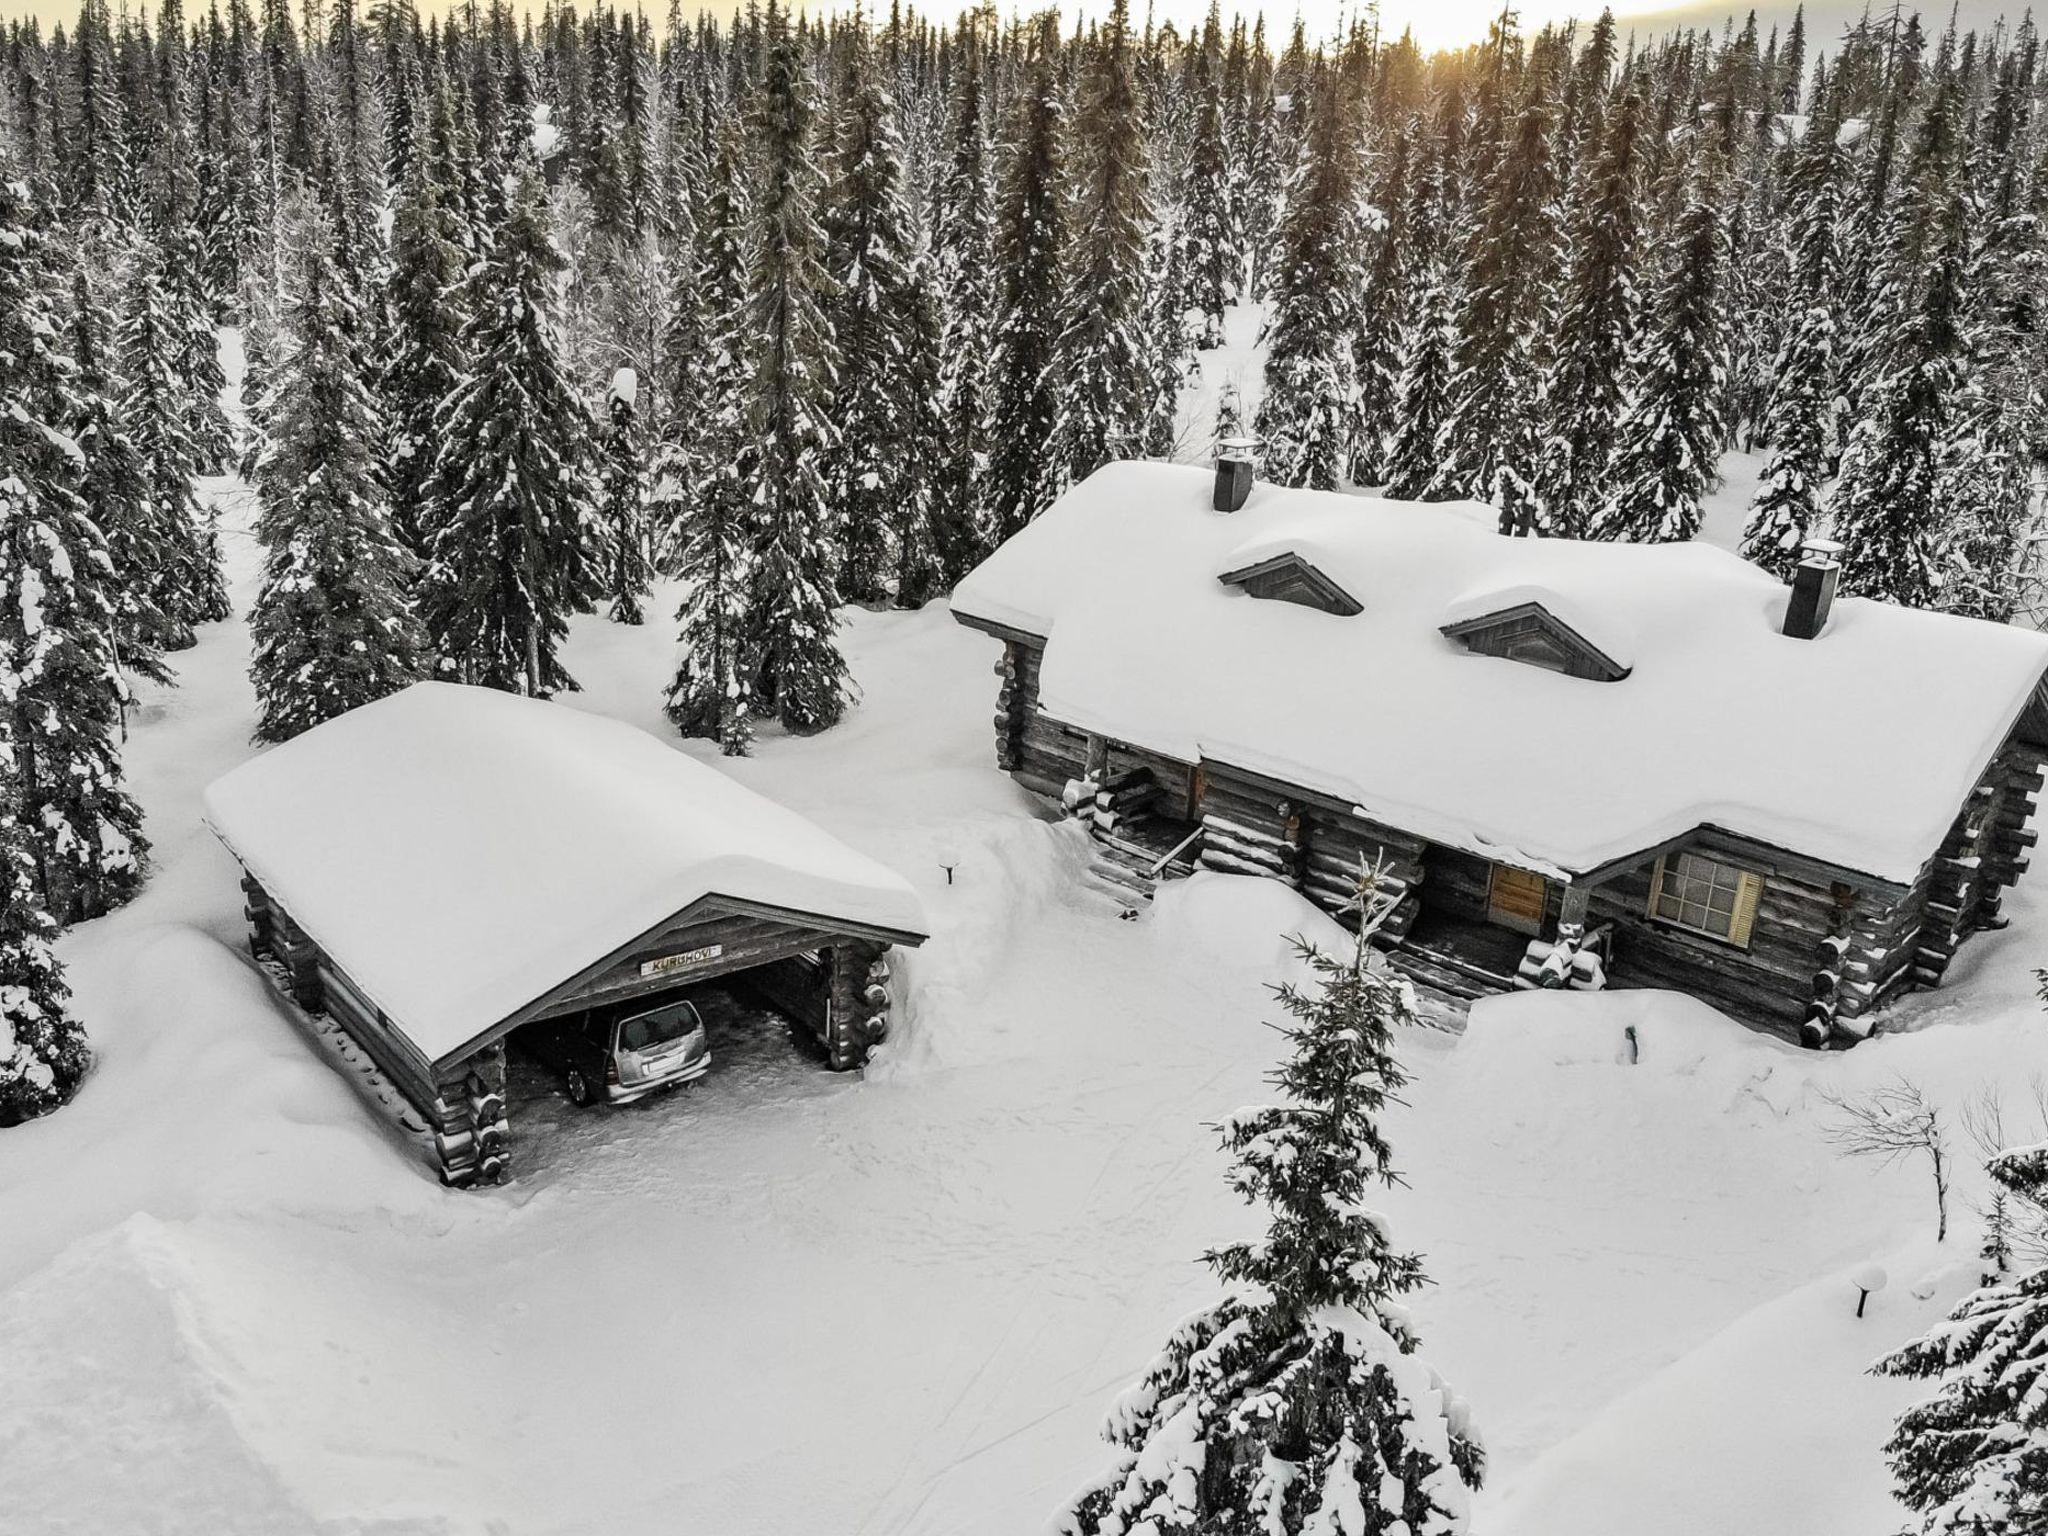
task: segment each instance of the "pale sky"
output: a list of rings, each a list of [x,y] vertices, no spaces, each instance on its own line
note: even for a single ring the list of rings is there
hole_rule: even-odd
[[[1500,8],[1497,0],[1381,0],[1382,25],[1391,35],[1409,27],[1426,50],[1480,40]],[[1700,0],[1656,9],[1626,2],[1615,7],[1625,32],[1631,27],[1647,39],[1678,26],[1709,26],[1716,32],[1731,13],[1739,21],[1750,7],[1727,0]],[[1831,53],[1843,27],[1865,8],[1863,0],[1815,0],[1807,5],[1810,60],[1815,46]],[[1333,37],[1350,16],[1360,13],[1366,0],[1298,0],[1311,37]],[[1588,22],[1599,13],[1600,0],[1524,0],[1519,9],[1524,30],[1534,30],[1545,22],[1575,15]],[[46,24],[75,18],[77,0],[0,0],[0,19],[38,14]],[[2002,13],[2017,17],[2025,0],[2009,6],[1998,0],[1963,0],[1961,25],[1987,27]],[[1158,19],[1170,18],[1184,30],[1201,23],[1208,0],[1153,0]],[[1295,0],[1265,0],[1268,32],[1277,47],[1284,42],[1297,8]],[[1761,32],[1790,24],[1793,1],[1755,5]],[[1947,21],[1948,0],[1931,0],[1922,9],[1930,35]],[[953,7],[942,0],[924,0],[917,8],[934,16],[951,14]],[[667,14],[667,0],[642,0],[643,7],[658,18]],[[182,0],[188,16],[203,15],[208,0]],[[1028,0],[997,0],[1004,10],[1035,10]],[[1107,10],[1109,0],[1087,0],[1081,9],[1097,13]],[[159,0],[124,0],[154,13]],[[1247,16],[1259,9],[1262,0],[1239,0]],[[1134,16],[1142,22],[1146,0],[1132,0]],[[727,0],[713,0],[710,10],[730,11]],[[437,0],[422,0],[423,8],[437,8]],[[1070,2],[1062,7],[1070,16],[1076,7]],[[867,0],[873,9],[887,0]],[[809,0],[814,11],[821,0]]]

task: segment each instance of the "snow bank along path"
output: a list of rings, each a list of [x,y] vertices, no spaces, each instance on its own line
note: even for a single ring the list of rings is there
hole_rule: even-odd
[[[1040,680],[1045,711],[1062,721],[1188,761],[1208,757],[1354,801],[1366,816],[1484,857],[1580,873],[1708,824],[1897,883],[1911,883],[2048,668],[2048,638],[2030,631],[1855,599],[1838,600],[1825,632],[1809,642],[1780,634],[1788,589],[1749,563],[1705,543],[1642,545],[1502,538],[1488,510],[1259,486],[1238,514],[1210,510],[1210,475],[1193,467],[1122,462],[1076,486],[960,584],[956,610],[1048,639]],[[1620,681],[1597,683],[1470,651],[1439,629],[1537,601],[1631,671]],[[1250,596],[1217,578],[1291,552],[1317,567],[1363,606],[1353,617]],[[1872,731],[1913,701],[1911,737],[1872,751]]]
[[[102,1063],[76,1104],[0,1143],[0,1524],[29,1533],[267,1536],[322,1527],[387,1536],[780,1534],[792,1523],[853,1536],[1035,1536],[1056,1504],[1103,1464],[1099,1419],[1179,1317],[1214,1295],[1195,1255],[1246,1230],[1206,1122],[1259,1098],[1275,1046],[1265,985],[1287,974],[1283,934],[1325,921],[1277,884],[1206,877],[1173,886],[1134,924],[1069,879],[1083,851],[988,764],[985,693],[995,646],[931,611],[853,618],[847,645],[866,697],[842,728],[807,741],[765,734],[757,758],[723,766],[911,881],[935,935],[905,966],[908,1010],[864,1081],[824,1075],[773,1038],[737,1043],[700,1092],[650,1108],[583,1116],[545,1098],[520,1106],[523,1174],[504,1191],[455,1198],[404,1159],[302,1040],[243,953],[234,862],[200,823],[202,785],[250,755],[246,632],[217,626],[135,713],[129,760],[160,864],[135,906],[70,934],[62,947]],[[1635,1536],[1644,1528],[1722,1536],[1734,1488],[1746,1536],[1861,1536],[1893,1519],[1875,1435],[1911,1384],[1871,1381],[1859,1368],[1937,1315],[1971,1264],[1972,1218],[1937,1252],[1920,1177],[1840,1162],[1819,1139],[1822,1090],[1853,1092],[1905,1070],[1951,1109],[1981,1084],[2048,1070],[2029,969],[2048,923],[2030,881],[2020,884],[2011,928],[1964,953],[1948,990],[1909,1000],[1896,1033],[1841,1055],[1806,1055],[1642,994],[1487,1004],[1463,1041],[1425,1033],[1409,1043],[1410,1103],[1388,1126],[1410,1186],[1385,1201],[1399,1239],[1424,1251],[1434,1281],[1414,1309],[1430,1357],[1473,1403],[1493,1458],[1477,1528],[1512,1536]],[[660,629],[579,622],[567,658],[588,691],[563,703],[655,730],[671,658]],[[1855,1331],[1841,1274],[1874,1255],[1894,1280]],[[244,602],[255,551],[229,533]]]
[[[480,688],[425,682],[324,724],[231,770],[206,790],[206,817],[241,862],[431,1060],[446,1056],[523,1006],[706,895],[716,894],[921,937],[927,931],[921,902],[905,878],[794,812],[632,726],[577,710]]]

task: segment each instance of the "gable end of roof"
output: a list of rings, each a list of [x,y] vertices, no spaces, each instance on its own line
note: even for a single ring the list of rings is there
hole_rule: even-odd
[[[1363,605],[1315,564],[1299,554],[1287,552],[1223,573],[1217,579],[1224,585],[1236,587],[1257,598],[1290,602],[1342,617],[1352,617],[1363,611]]]
[[[1565,664],[1559,669],[1568,675],[1604,682],[1620,681],[1630,675],[1631,667],[1620,662],[1537,601],[1528,601],[1439,627],[1445,637],[1462,641],[1475,653],[1513,659],[1508,648],[1519,639],[1539,634],[1558,646]]]

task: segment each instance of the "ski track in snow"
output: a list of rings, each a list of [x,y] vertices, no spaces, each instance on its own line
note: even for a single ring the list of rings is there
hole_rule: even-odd
[[[865,699],[840,729],[803,741],[764,731],[756,758],[719,765],[903,871],[925,896],[936,935],[900,965],[898,1032],[863,1076],[833,1077],[758,1018],[719,1022],[716,1071],[688,1092],[616,1111],[574,1112],[531,1070],[514,1073],[514,1183],[467,1196],[444,1192],[308,1047],[243,949],[236,866],[196,819],[203,784],[251,752],[246,627],[214,625],[130,716],[129,777],[147,809],[157,868],[136,904],[68,936],[62,949],[101,1063],[75,1104],[0,1148],[0,1525],[13,1532],[509,1536],[813,1529],[871,1536],[1024,1536],[1106,1463],[1100,1418],[1184,1315],[1215,1296],[1197,1255],[1251,1227],[1222,1182],[1212,1122],[1263,1096],[1282,931],[1321,920],[1279,887],[1207,877],[1175,887],[1138,923],[1080,880],[1081,844],[992,768],[993,643],[953,626],[939,603],[918,614],[851,614],[845,642]],[[2044,916],[2030,880],[2013,897],[2014,928],[1965,949],[1950,988],[1899,1009],[1896,1035],[1842,1056],[1805,1056],[1717,1019],[1674,1021],[1636,994],[1653,1052],[1635,1069],[1578,1046],[1622,1018],[1533,1016],[1409,1041],[1410,1102],[1389,1127],[1408,1185],[1386,1196],[1398,1241],[1424,1251],[1435,1284],[1414,1300],[1426,1355],[1473,1404],[1493,1461],[1477,1529],[1529,1536],[1661,1533],[1827,1536],[1893,1521],[1878,1444],[1912,1387],[1863,1377],[1862,1365],[1936,1317],[1972,1272],[1974,1180],[1959,1192],[1957,1233],[1937,1252],[1918,1172],[1843,1164],[1820,1141],[1821,1093],[1908,1070],[1951,1106],[1986,1079],[2048,1068],[2028,968]],[[562,700],[657,732],[676,592],[663,589],[639,630],[580,619],[564,658],[585,689]],[[235,595],[246,609],[257,566],[246,493],[220,482]],[[1894,1280],[1853,1327],[1842,1272],[1877,1254]],[[1735,461],[1708,534],[1731,539],[1753,469]],[[1255,379],[1243,313],[1226,362]]]

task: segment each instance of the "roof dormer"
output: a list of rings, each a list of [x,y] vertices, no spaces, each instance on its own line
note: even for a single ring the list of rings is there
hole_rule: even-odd
[[[1362,612],[1362,605],[1315,564],[1291,550],[1221,574],[1218,578],[1225,585],[1236,587],[1257,598],[1289,602],[1347,618]]]
[[[1629,675],[1630,666],[1586,637],[1581,631],[1565,621],[1534,598],[1441,625],[1443,635],[1462,642],[1474,653],[1522,662],[1564,675],[1603,682],[1619,681]]]

